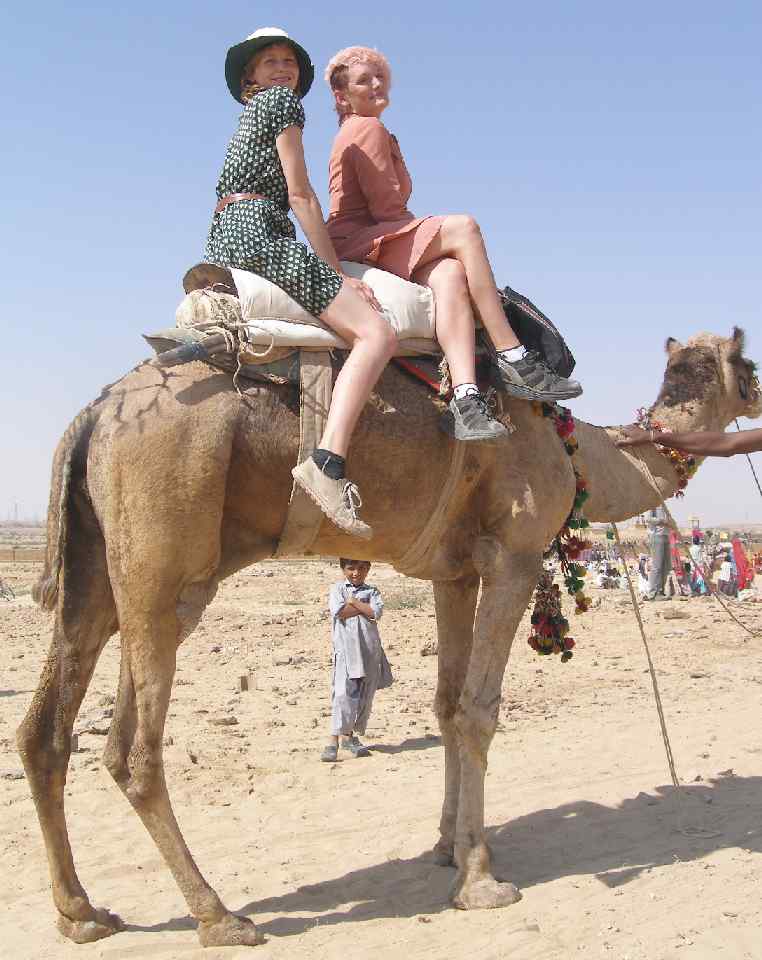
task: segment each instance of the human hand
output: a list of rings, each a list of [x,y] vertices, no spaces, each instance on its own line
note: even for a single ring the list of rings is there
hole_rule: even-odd
[[[647,431],[635,425],[628,425],[621,428],[626,437],[615,441],[617,447],[627,447],[643,445],[647,443],[658,442],[655,438],[653,431]]]
[[[363,281],[356,278],[344,275],[344,282],[356,292],[360,295],[360,297],[368,303],[378,312],[382,312],[382,308],[380,304],[377,300],[370,286]]]

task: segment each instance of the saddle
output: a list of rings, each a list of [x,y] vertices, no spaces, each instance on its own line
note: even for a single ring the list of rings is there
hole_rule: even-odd
[[[257,274],[209,263],[197,263],[183,277],[184,298],[176,309],[176,327],[143,336],[158,354],[176,353],[173,363],[199,358],[249,379],[299,382],[299,356],[301,351],[344,352],[349,346],[332,330],[309,313],[279,287]],[[436,339],[436,307],[431,289],[368,265],[343,261],[342,268],[346,274],[362,280],[371,287],[399,341],[395,363],[436,390],[442,385],[439,369],[444,356]],[[561,376],[570,376],[575,360],[555,326],[531,301],[506,286],[500,293],[506,316],[524,345],[539,352]],[[223,330],[242,332],[247,348],[233,357],[228,340],[226,350],[214,352],[212,332],[218,333],[214,343],[220,347]],[[476,348],[478,356],[486,352],[478,331]]]

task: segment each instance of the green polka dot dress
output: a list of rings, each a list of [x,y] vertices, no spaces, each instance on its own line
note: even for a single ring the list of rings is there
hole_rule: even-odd
[[[233,193],[259,193],[268,199],[232,202],[214,216],[207,241],[205,259],[213,263],[254,272],[278,285],[310,313],[317,317],[329,306],[341,288],[342,278],[332,267],[312,253],[306,245],[297,241],[294,225],[289,218],[288,188],[276,147],[276,137],[292,124],[304,128],[305,118],[302,102],[293,91],[283,86],[276,86],[261,92],[251,99],[241,115],[238,130],[230,142],[217,187],[218,200]]]

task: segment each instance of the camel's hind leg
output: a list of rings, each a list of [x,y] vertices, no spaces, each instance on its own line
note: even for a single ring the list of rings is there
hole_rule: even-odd
[[[458,740],[454,720],[472,649],[474,620],[479,584],[478,576],[454,581],[438,581],[434,583],[434,592],[438,639],[438,682],[434,707],[441,731],[445,753],[445,793],[440,824],[440,837],[434,848],[434,861],[443,866],[454,865],[454,847],[461,774]]]
[[[260,942],[254,923],[229,912],[199,870],[183,838],[173,812],[164,775],[162,748],[164,726],[176,664],[176,651],[182,628],[174,610],[146,611],[134,617],[127,612],[131,605],[123,596],[120,603],[123,652],[117,701],[104,759],[107,767],[137,813],[162,854],[185,898],[191,913],[199,920],[198,935],[203,946],[253,945]]]
[[[17,742],[39,818],[48,857],[54,902],[59,914],[58,927],[63,934],[78,942],[90,942],[117,932],[121,927],[120,919],[104,910],[96,910],[90,903],[76,873],[65,820],[64,791],[71,748],[72,727],[99,655],[108,638],[116,629],[116,613],[107,575],[103,542],[94,517],[79,511],[76,537],[71,537],[67,548],[62,588],[58,600],[52,643],[33,701],[17,733]]]

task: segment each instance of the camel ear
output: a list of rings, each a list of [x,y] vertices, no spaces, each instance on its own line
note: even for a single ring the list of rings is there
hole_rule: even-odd
[[[734,325],[731,336],[734,346],[739,353],[743,353],[745,340],[745,331],[741,328]]]
[[[673,356],[673,354],[682,349],[683,345],[677,340],[675,338],[669,337],[665,344],[665,349],[669,357]]]

